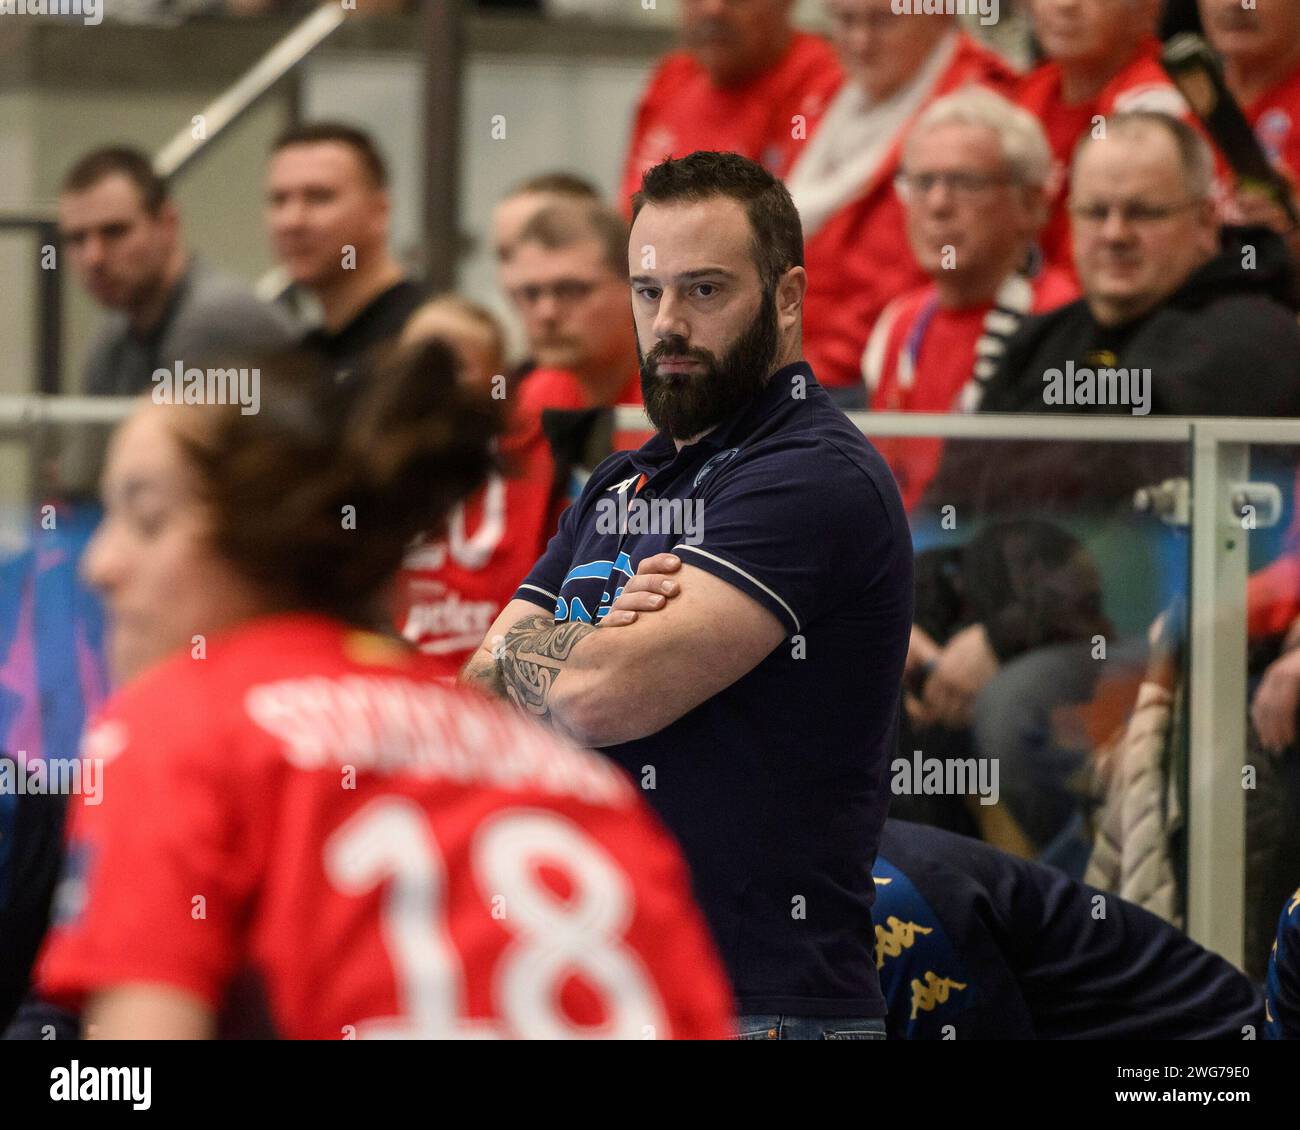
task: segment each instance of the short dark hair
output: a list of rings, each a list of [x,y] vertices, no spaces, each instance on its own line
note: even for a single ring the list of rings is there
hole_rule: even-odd
[[[603,261],[615,275],[624,278],[627,272],[628,240],[628,225],[624,218],[604,205],[566,201],[544,207],[526,223],[514,241],[514,247],[524,243],[536,243],[548,250],[557,250],[585,240],[594,240],[601,245]]]
[[[1133,110],[1113,114],[1105,120],[1105,132],[1099,137],[1090,130],[1083,133],[1075,147],[1071,162],[1071,170],[1085,149],[1100,140],[1123,135],[1149,127],[1162,129],[1170,136],[1177,150],[1185,185],[1193,199],[1199,201],[1211,199],[1214,191],[1215,167],[1214,153],[1209,144],[1197,130],[1181,119],[1160,111],[1150,110]]]
[[[577,174],[564,171],[554,171],[536,175],[519,182],[506,195],[505,199],[531,194],[541,194],[558,196],[582,201],[599,202],[602,197],[597,187],[589,180]]]
[[[388,187],[388,170],[385,160],[376,143],[368,132],[342,122],[329,120],[296,125],[281,133],[272,146],[270,153],[274,154],[292,146],[327,143],[341,144],[351,149],[374,186],[382,189]]]
[[[632,200],[633,223],[644,205],[703,201],[720,195],[743,203],[752,233],[752,254],[765,290],[773,292],[782,274],[794,266],[804,266],[803,236],[799,215],[786,187],[760,164],[733,152],[696,151],[680,158],[666,160],[648,170]]]
[[[121,175],[130,180],[140,192],[142,203],[148,213],[156,215],[168,197],[166,181],[155,171],[151,161],[141,150],[123,144],[98,148],[80,157],[64,176],[60,192],[65,193],[86,191],[110,176]]]

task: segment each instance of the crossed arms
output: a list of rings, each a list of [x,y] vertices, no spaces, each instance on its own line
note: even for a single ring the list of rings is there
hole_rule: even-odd
[[[634,740],[657,732],[727,687],[760,663],[784,639],[787,630],[771,611],[732,585],[667,553],[645,559],[599,626],[578,622],[556,622],[535,604],[515,598],[506,606],[460,674],[461,681],[498,694],[579,744],[598,747]]]

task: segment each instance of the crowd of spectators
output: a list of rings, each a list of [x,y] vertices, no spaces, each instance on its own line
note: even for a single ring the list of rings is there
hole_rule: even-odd
[[[1299,236],[1286,203],[1235,176],[1161,67],[1158,28],[1172,13],[1157,0],[1028,0],[1037,66],[1022,74],[957,16],[896,14],[892,0],[825,0],[829,39],[794,27],[791,0],[681,0],[681,46],[656,64],[637,106],[614,199],[570,170],[536,170],[500,197],[491,234],[499,289],[524,329],[525,357],[508,357],[506,328],[483,306],[457,295],[429,295],[389,252],[389,186],[383,156],[363,130],[330,121],[297,126],[274,143],[265,169],[268,237],[278,263],[319,312],[308,329],[188,251],[176,205],[141,153],[115,146],[80,158],[62,182],[59,226],[81,284],[109,316],[84,368],[86,392],[121,395],[149,390],[153,371],[243,347],[305,342],[320,353],[338,384],[367,379],[376,351],[400,338],[440,337],[452,344],[469,379],[505,402],[510,424],[500,446],[501,470],[439,530],[413,545],[396,593],[395,628],[455,673],[545,547],[558,515],[602,453],[634,441],[611,433],[607,408],[640,403],[639,361],[627,296],[628,214],[643,172],[664,159],[702,149],[737,151],[785,180],[802,219],[807,275],[803,349],[816,377],[842,408],[880,411],[1300,416]],[[1086,702],[1096,690],[1091,641],[1112,631],[1095,563],[1077,537],[1042,515],[1122,502],[1169,470],[1158,462],[1059,442],[999,448],[900,438],[879,443],[914,518],[950,507],[1000,520],[919,565],[904,742],[1003,759],[1001,823],[977,812],[974,830],[1004,847],[1081,874],[1084,803],[1075,787],[1088,753],[1044,733],[1059,706]],[[1199,18],[1262,149],[1291,185],[1300,173],[1300,6],[1199,0]],[[1252,587],[1252,631],[1277,641],[1256,720],[1266,745],[1294,747],[1300,672],[1290,657],[1300,640],[1300,571],[1283,565]],[[1125,379],[1069,385],[1071,374],[1128,374]]]

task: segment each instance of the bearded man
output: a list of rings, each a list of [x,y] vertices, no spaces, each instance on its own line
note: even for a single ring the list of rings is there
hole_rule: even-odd
[[[884,461],[830,399],[802,358],[803,244],[798,214],[785,187],[760,165],[733,153],[696,152],[649,169],[634,200],[628,267],[644,402],[657,434],[638,450],[616,453],[596,469],[540,558],[462,672],[462,680],[499,693],[574,741],[599,749],[631,773],[680,843],[738,997],[741,1035],[753,1038],[884,1038],[884,1008],[875,971],[870,868],[883,826],[912,607],[912,546],[900,496]],[[569,898],[617,900],[618,892],[590,889]],[[609,945],[616,945],[617,915],[610,910]]]

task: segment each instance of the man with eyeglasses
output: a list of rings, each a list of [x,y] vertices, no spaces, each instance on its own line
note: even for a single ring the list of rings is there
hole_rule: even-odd
[[[625,269],[627,228],[621,217],[605,207],[575,201],[553,204],[528,220],[509,251],[508,296],[521,317],[533,366],[520,385],[538,404],[561,409],[641,403],[635,340],[628,317]]]
[[[1220,228],[1213,195],[1214,156],[1200,134],[1181,120],[1157,113],[1133,112],[1109,118],[1105,139],[1083,138],[1073,160],[1070,203],[1076,268],[1084,297],[1051,313],[1030,319],[1013,340],[980,405],[985,411],[1148,412],[1155,414],[1268,416],[1300,415],[1300,332],[1290,300],[1293,283],[1292,265],[1278,236],[1264,228]],[[1056,373],[1074,371],[1076,381],[1100,368],[1150,374],[1149,400],[1144,406],[1077,397],[1061,403],[1051,394]],[[997,475],[1000,491],[1023,499],[1070,488],[1059,476],[1043,482],[1044,468],[1023,457]],[[946,461],[931,490],[968,495],[972,485]],[[1085,497],[1094,496],[1098,484],[1079,464],[1068,475]],[[1100,476],[1118,497],[1127,489],[1108,473]]]
[[[896,297],[878,319],[863,358],[863,371],[873,410],[931,412],[974,411],[1008,337],[1027,315],[1051,309],[1077,297],[1077,288],[1063,271],[1042,265],[1035,243],[1047,215],[1052,167],[1047,141],[1035,118],[992,91],[971,87],[933,102],[907,135],[896,185],[904,204],[910,250],[930,282]],[[909,511],[915,505],[938,466],[943,444],[935,438],[880,438],[876,445],[892,468]]]
[[[1013,344],[982,405],[989,411],[1130,411],[1132,404],[1051,404],[1045,374],[1073,362],[1077,370],[1098,366],[1151,372],[1149,412],[1166,414],[1271,416],[1300,414],[1300,328],[1286,303],[1293,283],[1289,260],[1279,239],[1266,229],[1220,229],[1213,199],[1214,157],[1201,135],[1181,121],[1158,113],[1136,112],[1110,118],[1105,139],[1084,138],[1075,154],[1070,201],[1076,267],[1084,298],[1029,323]]]
[[[554,202],[529,218],[507,249],[500,276],[524,329],[529,356],[508,392],[516,418],[534,422],[548,441],[554,458],[555,518],[566,503],[577,497],[586,476],[612,449],[640,446],[642,435],[611,430],[608,408],[619,405],[640,406],[641,395],[635,339],[628,313],[625,271],[627,224],[619,214],[600,204],[577,200]]]
[[[1143,109],[1187,117],[1189,109],[1160,65],[1160,44],[1155,32],[1160,6],[1159,0],[1030,0],[1030,10],[1035,37],[1048,59],[1025,78],[1016,100],[1041,121],[1055,157],[1064,168],[1081,136],[1101,133],[1112,114]],[[1042,241],[1047,260],[1067,270],[1071,268],[1070,227],[1065,205],[1066,191],[1063,183]]]
[[[523,332],[517,309],[508,299],[514,281],[510,273],[513,247],[518,237],[530,220],[548,208],[561,203],[600,204],[602,196],[596,185],[585,177],[565,170],[552,170],[530,176],[516,183],[500,198],[492,209],[488,234],[495,263],[497,294],[489,304],[493,313],[502,320],[506,338],[506,352],[513,365],[507,374],[512,380],[531,368],[531,362],[521,354],[525,344]]]

